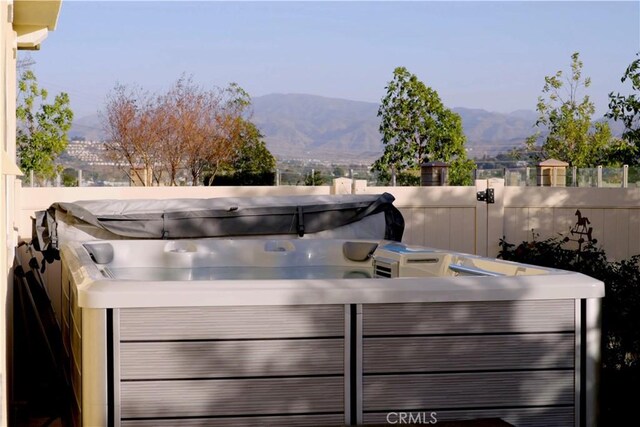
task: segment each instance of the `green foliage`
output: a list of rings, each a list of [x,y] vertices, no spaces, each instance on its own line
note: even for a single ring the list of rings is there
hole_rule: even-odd
[[[501,248],[498,258],[531,264],[580,272],[602,280],[601,275],[609,266],[605,252],[597,246],[595,241],[585,243],[582,251],[578,251],[565,247],[567,240],[556,237],[543,240],[537,240],[538,235],[534,234],[531,242],[523,242],[517,246],[507,242],[504,238],[499,241]]]
[[[78,173],[75,169],[69,168],[65,168],[62,173],[61,178],[62,176],[62,185],[65,187],[77,187],[78,185]]]
[[[396,173],[396,186],[421,186],[421,173],[419,168],[413,168],[411,169],[403,170]],[[387,170],[379,171],[378,177],[378,181],[383,185],[391,185],[392,179],[391,171]]]
[[[320,172],[321,171],[311,170],[305,177],[304,181],[304,185],[309,186],[320,186],[324,185],[328,183],[329,179]]]
[[[339,166],[335,166],[337,167],[334,167],[331,173],[333,177],[337,178],[341,178],[346,176],[347,174],[344,168]]]
[[[231,165],[233,169],[236,173],[250,173],[273,172],[276,167],[276,159],[268,149],[263,139],[263,136],[255,124],[249,121],[245,121],[244,125],[244,129],[241,133],[240,138],[242,142],[238,150],[238,153]]]
[[[633,165],[637,164],[639,159],[638,154],[639,156],[640,145],[635,145],[627,140],[614,137],[601,153],[600,159],[596,160],[597,164],[615,167],[620,167],[623,165]]]
[[[258,128],[252,122],[245,120],[243,129],[240,135],[241,143],[233,160],[221,168],[222,175],[216,175],[213,181],[210,179],[205,178],[205,185],[210,185],[211,183],[215,185],[274,185],[275,179],[276,159],[268,149]]]
[[[390,175],[392,169],[398,172],[419,167],[422,162],[441,161],[450,163],[450,185],[471,185],[471,171],[474,167],[473,162],[467,159],[464,145],[466,140],[462,127],[462,122],[459,115],[444,107],[436,91],[428,87],[404,67],[399,67],[394,70],[394,79],[387,84],[387,92],[378,111],[381,122],[379,129],[385,148],[384,153],[373,165],[374,170]]]
[[[30,70],[26,70],[21,74],[18,84],[18,105],[16,111],[18,126],[16,138],[18,155],[22,171],[26,173],[33,172],[48,179],[53,178],[58,171],[55,165],[55,158],[63,152],[68,143],[68,132],[71,127],[73,116],[68,95],[64,92],[55,96],[53,103],[45,103],[49,93],[44,89],[39,87],[35,74]]]
[[[473,172],[477,167],[474,161],[465,157],[457,157],[450,163],[449,174],[449,183],[452,185],[473,185],[472,178]]]
[[[525,241],[518,245],[508,243],[504,238],[500,240],[500,258],[513,261],[580,272],[605,282],[605,296],[603,302],[602,327],[602,354],[603,370],[601,390],[601,423],[608,425],[625,425],[624,421],[630,420],[635,408],[634,401],[635,395],[627,391],[638,385],[640,378],[640,254],[619,262],[608,261],[605,252],[593,244],[588,244],[579,252],[565,248],[566,239],[554,238],[538,241],[534,234],[532,242]]]
[[[568,162],[571,166],[582,167],[590,167],[595,166],[599,163],[609,164],[606,154],[606,150],[612,139],[611,132],[607,123],[600,123],[592,124],[591,118],[595,111],[594,104],[586,94],[580,101],[577,94],[582,88],[587,89],[591,83],[590,77],[582,78],[582,72],[583,64],[577,52],[572,54],[571,71],[566,78],[561,70],[554,75],[545,77],[545,83],[542,91],[543,95],[538,98],[537,110],[540,115],[535,126],[545,129],[548,133],[538,152],[538,160],[553,158]],[[537,145],[541,137],[541,131],[526,139],[526,144],[530,151],[537,151]]]
[[[634,159],[637,163],[638,157],[638,149],[640,149],[640,52],[636,54],[639,57],[631,63],[626,70],[624,76],[620,79],[623,83],[629,80],[631,84],[632,93],[628,96],[624,96],[619,93],[615,96],[612,91],[609,95],[610,102],[609,105],[609,112],[605,115],[609,118],[622,121],[625,127],[623,138],[629,142],[636,150],[634,154],[636,155]]]

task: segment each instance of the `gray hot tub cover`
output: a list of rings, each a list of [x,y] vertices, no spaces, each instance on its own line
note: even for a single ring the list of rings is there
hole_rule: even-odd
[[[404,221],[400,212],[393,205],[394,197],[389,193],[374,195],[290,196],[152,200],[115,200],[81,201],[70,203],[54,203],[48,210],[37,212],[34,227],[34,241],[41,250],[56,249],[65,241],[77,238],[78,234],[69,233],[69,229],[81,230],[86,239],[168,239],[276,235],[302,236],[350,226],[352,235],[361,229],[362,238],[376,238],[400,241],[404,230]],[[340,237],[339,233],[330,237]]]

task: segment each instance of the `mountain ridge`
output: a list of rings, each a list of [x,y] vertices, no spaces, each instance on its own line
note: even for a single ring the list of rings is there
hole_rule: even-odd
[[[378,131],[379,121],[377,114],[379,103],[294,93],[284,94],[275,93],[253,98],[251,119],[263,133],[268,149],[279,158],[294,158],[336,161],[355,161],[370,162],[379,157],[384,148]],[[535,133],[536,111],[518,109],[510,113],[499,113],[476,108],[455,107],[451,109],[461,116],[470,157],[480,158],[484,155],[494,155],[523,145],[526,138]],[[98,114],[75,119],[69,136],[82,136],[88,140],[104,139]]]

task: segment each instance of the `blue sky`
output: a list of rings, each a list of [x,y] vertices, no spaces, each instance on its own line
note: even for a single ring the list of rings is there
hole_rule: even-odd
[[[379,103],[395,67],[404,66],[438,92],[447,106],[477,108],[501,112],[523,109],[534,110],[546,76],[569,68],[571,54],[578,50],[584,63],[584,74],[593,78],[588,92],[601,115],[607,110],[607,94],[612,91],[629,92],[620,82],[621,75],[640,49],[640,2],[237,2],[187,1],[103,2],[64,0],[57,30],[50,34],[41,51],[30,54],[36,62],[34,69],[42,85],[52,92],[68,91],[77,118],[97,112],[115,83],[138,84],[152,91],[164,90],[183,73],[190,74],[201,84],[223,86],[234,80],[253,96],[275,93],[304,93]]]

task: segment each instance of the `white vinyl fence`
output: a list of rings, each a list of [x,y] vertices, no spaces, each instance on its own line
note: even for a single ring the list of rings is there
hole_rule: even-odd
[[[16,216],[19,238],[29,240],[31,235],[31,219],[35,211],[45,209],[55,202],[70,202],[79,200],[148,198],[152,199],[300,195],[320,195],[354,193],[370,194],[388,192],[396,197],[395,205],[404,215],[406,226],[403,240],[407,243],[495,257],[499,249],[499,239],[504,236],[511,244],[532,239],[532,230],[541,239],[554,236],[576,238],[580,237],[569,233],[578,220],[577,211],[588,220],[587,226],[592,228],[591,234],[606,251],[609,258],[620,260],[640,253],[640,188],[509,187],[505,187],[502,179],[477,180],[474,187],[367,187],[366,181],[339,179],[331,186],[302,187],[298,186],[258,187],[73,187],[23,188],[18,184],[16,192],[18,210]],[[488,187],[493,190],[494,204],[477,200],[477,192],[484,194]]]

